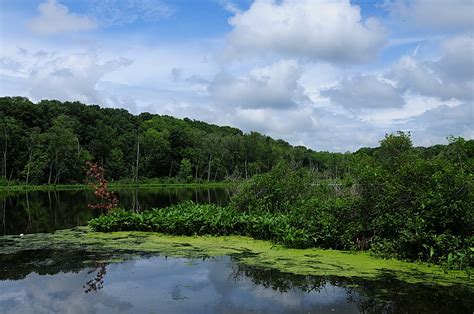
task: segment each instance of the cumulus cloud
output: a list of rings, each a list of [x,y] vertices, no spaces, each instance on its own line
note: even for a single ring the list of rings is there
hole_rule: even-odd
[[[443,100],[457,99],[462,100],[470,100],[474,99],[474,38],[466,35],[445,40],[441,45],[442,56],[436,61],[423,61],[411,56],[403,56],[387,75],[391,79],[396,80],[398,88],[403,92],[408,91],[412,93],[424,95],[432,97],[437,97]]]
[[[67,7],[53,0],[49,0],[43,3],[38,6],[39,15],[33,18],[28,25],[30,30],[36,33],[47,35],[62,33],[82,31],[90,30],[96,28],[97,26],[96,22],[92,19],[86,16],[82,16],[71,13]]]
[[[328,89],[323,90],[320,92],[321,96],[328,97],[334,103],[351,110],[372,109],[377,109],[399,107],[403,106],[405,102],[402,96],[395,86],[373,75],[359,75],[343,81],[336,86]]]
[[[444,0],[394,0],[396,1],[387,2],[386,6],[389,10],[396,18],[414,25],[420,27],[440,29],[466,29],[471,30],[474,26],[473,12],[474,10],[472,0],[452,0],[448,1]]]
[[[433,145],[433,143],[441,143],[446,141],[446,137],[450,135],[458,136],[462,136],[466,138],[474,138],[474,107],[472,103],[470,104],[462,104],[455,106],[442,105],[430,110],[429,110],[418,116],[414,117],[403,124],[402,127],[413,131],[414,138],[419,145]]]
[[[49,34],[71,32],[107,26],[122,26],[134,23],[133,29],[144,33],[133,32],[119,33],[117,28],[94,33],[94,39],[87,44],[91,52],[77,53],[84,50],[83,43],[54,36],[38,38],[35,34],[14,28],[15,23],[7,23],[6,42],[0,54],[0,95],[23,95],[36,100],[51,98],[125,108],[135,113],[146,111],[180,117],[188,117],[222,125],[231,125],[249,131],[256,130],[291,143],[305,145],[318,150],[345,151],[376,145],[385,133],[399,129],[412,131],[416,144],[428,145],[444,142],[447,135],[460,135],[472,138],[472,104],[474,100],[474,54],[472,30],[462,16],[448,17],[466,8],[465,2],[418,1],[403,2],[408,11],[400,12],[397,23],[385,16],[379,17],[386,27],[407,25],[408,29],[393,29],[388,34],[395,34],[401,38],[388,38],[393,46],[385,46],[386,33],[375,20],[364,18],[373,11],[361,12],[358,6],[346,0],[256,0],[249,8],[232,0],[216,0],[219,4],[234,15],[230,19],[231,31],[209,41],[200,37],[173,43],[156,41],[156,29],[147,23],[169,17],[174,11],[162,0],[84,0],[80,12],[63,5],[71,2],[56,0],[41,0],[40,13],[28,26],[37,33]],[[432,22],[423,20],[417,10],[423,4],[426,10],[438,10]],[[401,45],[419,46],[412,55],[401,56]],[[40,16],[46,16],[50,28],[32,27]],[[220,63],[222,47],[231,62]],[[431,23],[438,23],[442,32],[435,31]],[[378,51],[384,48],[383,59],[376,58]],[[14,16],[1,11],[2,19]],[[414,31],[415,21],[419,27],[423,32]],[[348,64],[367,61],[367,65]]]
[[[292,60],[283,60],[269,66],[254,69],[247,76],[237,77],[224,73],[219,73],[209,85],[208,89],[211,96],[217,104],[220,104],[245,108],[277,108],[281,109],[295,107],[300,103],[309,100],[298,82],[301,76],[301,69],[296,61]]]
[[[440,74],[442,80],[451,80],[455,81],[474,80],[474,38],[471,36],[456,36],[445,40],[441,45],[442,56],[439,61],[433,64],[433,66]],[[474,11],[474,2],[473,4],[473,13]]]
[[[265,0],[256,0],[247,11],[237,13],[228,21],[233,28],[228,38],[227,56],[237,57],[248,54],[266,54],[270,52],[289,57],[301,57],[311,60],[325,60],[335,62],[353,62],[366,61],[375,56],[385,43],[385,32],[375,19],[362,20],[359,7],[351,5],[348,0],[331,1],[327,0],[314,1],[310,0],[284,0],[280,2]]]
[[[281,138],[283,134],[285,138],[296,130],[299,132],[310,132],[313,130],[314,124],[312,117],[312,110],[309,108],[301,108],[297,110],[277,110],[270,108],[263,108],[259,109],[237,109],[230,117],[234,123],[236,123],[245,130],[249,131],[254,130],[262,132],[266,134],[273,134]]]
[[[436,60],[423,60],[415,55],[403,56],[382,76],[378,76],[367,74],[358,74],[349,79],[344,79],[335,86],[320,90],[320,95],[329,98],[333,104],[339,105],[354,112],[369,109],[395,109],[405,107],[407,95],[418,95],[436,98],[446,102],[451,100],[470,101],[474,99],[474,39],[470,36],[457,36],[443,40],[440,44],[440,57]],[[412,108],[408,105],[407,109]]]
[[[125,58],[120,58],[101,63],[95,54],[89,53],[78,53],[45,60],[37,63],[29,70],[28,85],[30,86],[29,95],[37,100],[45,98],[64,100],[77,100],[90,103],[107,104],[108,99],[101,92],[97,86],[106,74],[131,64],[133,61]]]

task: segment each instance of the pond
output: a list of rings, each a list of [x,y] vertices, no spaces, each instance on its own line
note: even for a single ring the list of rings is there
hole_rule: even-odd
[[[269,269],[247,266],[239,263],[239,256],[229,256],[206,258],[172,258],[167,256],[153,255],[136,256],[117,263],[108,264],[102,261],[110,256],[95,252],[42,249],[23,252],[7,257],[0,254],[3,270],[0,279],[0,313],[304,313],[389,313],[393,312],[416,313],[468,313],[472,309],[465,303],[472,294],[459,293],[453,290],[401,284],[389,279],[369,282],[332,277],[300,276],[284,273]]]
[[[252,266],[243,261],[250,253],[244,252],[211,257],[191,255],[176,257],[166,256],[163,250],[148,252],[138,250],[107,248],[101,244],[71,246],[51,241],[51,237],[62,232],[56,230],[72,228],[86,224],[88,220],[101,214],[96,210],[88,208],[87,204],[95,202],[92,191],[85,190],[67,191],[1,192],[0,197],[0,226],[1,230],[0,241],[0,313],[360,313],[473,313],[474,290],[463,286],[442,286],[428,283],[418,284],[404,282],[388,275],[376,278],[297,275],[276,270],[272,267]],[[161,207],[187,200],[203,203],[228,204],[230,195],[229,189],[121,189],[116,191],[123,207],[138,210]],[[226,239],[225,246],[233,246]]]
[[[89,208],[88,205],[97,202],[92,190],[64,190],[61,191],[4,192],[0,192],[0,235],[37,233],[42,232],[47,232],[84,225],[91,219],[100,215],[100,210]],[[230,190],[222,188],[164,188],[154,189],[145,188],[141,189],[121,189],[115,190],[119,200],[119,206],[124,208],[139,211],[159,207],[165,207],[177,203],[190,200],[199,203],[212,203],[220,205],[225,205],[229,202]]]

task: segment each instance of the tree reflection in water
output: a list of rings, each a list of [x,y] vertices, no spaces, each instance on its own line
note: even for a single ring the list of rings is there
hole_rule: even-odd
[[[320,293],[332,287],[338,287],[344,289],[346,296],[346,302],[356,304],[359,312],[366,313],[442,313],[447,311],[455,313],[464,313],[468,308],[473,308],[473,292],[465,287],[459,286],[445,287],[428,284],[411,284],[400,281],[390,273],[383,274],[379,278],[371,280],[360,278],[325,276],[307,276],[281,272],[275,269],[249,266],[238,262],[238,257],[232,265],[232,270],[228,277],[235,282],[249,279],[256,285],[272,289],[281,293],[286,293],[296,289],[308,293]]]
[[[321,302],[328,297],[336,297],[337,301],[334,306],[354,305],[358,312],[367,313],[441,313],[445,312],[462,313],[472,313],[474,296],[472,289],[462,286],[453,286],[447,287],[430,284],[412,284],[400,281],[394,275],[387,271],[377,278],[368,279],[357,278],[295,275],[264,267],[249,266],[242,263],[239,254],[229,257],[208,257],[187,259],[183,258],[177,259],[170,257],[115,250],[108,252],[102,248],[94,250],[49,248],[47,249],[32,249],[0,254],[0,290],[12,286],[23,287],[28,286],[28,282],[37,280],[37,276],[54,275],[62,282],[69,282],[73,285],[69,291],[85,293],[91,297],[105,300],[118,291],[112,287],[123,278],[127,278],[127,283],[135,282],[139,290],[145,290],[151,286],[164,288],[161,295],[167,295],[171,291],[172,300],[185,300],[192,303],[198,299],[185,298],[177,287],[188,285],[185,292],[200,296],[209,292],[210,286],[230,292],[225,296],[231,299],[247,291],[249,296],[258,289],[263,287],[267,296],[276,294],[276,298],[293,297],[308,295],[307,306],[318,306],[318,310],[328,302]],[[107,264],[103,261],[123,260],[126,265],[125,271],[118,271],[120,264]],[[195,275],[199,283],[195,288],[184,282],[191,281]],[[1,244],[14,248],[15,242],[11,239]],[[265,304],[266,300],[256,298],[255,306]],[[139,273],[145,271],[151,272],[143,275],[134,278],[135,271]],[[110,276],[106,288],[104,284],[106,275]],[[151,278],[160,278],[158,284]],[[34,294],[30,294],[34,297],[29,301],[35,303]],[[112,289],[104,294],[103,289]],[[100,294],[91,293],[101,290]],[[81,275],[79,279],[74,274]],[[29,276],[32,272],[37,275]]]
[[[107,272],[106,265],[107,264],[98,264],[98,266],[94,269],[89,271],[88,274],[95,273],[93,272],[97,271],[96,275],[83,286],[85,294],[93,291],[96,292],[101,289],[103,288],[104,280],[104,278]]]

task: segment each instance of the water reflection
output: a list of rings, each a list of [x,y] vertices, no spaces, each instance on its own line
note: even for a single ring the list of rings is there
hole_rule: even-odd
[[[104,278],[107,272],[106,265],[104,264],[99,264],[96,268],[89,271],[88,274],[95,273],[94,277],[88,281],[86,283],[83,287],[85,293],[88,293],[93,291],[96,292],[101,289],[103,288],[104,280]]]
[[[1,235],[28,233],[48,232],[83,225],[89,220],[101,214],[100,210],[88,208],[87,204],[96,202],[93,192],[88,190],[44,191],[22,192],[0,192],[1,216]],[[120,201],[119,206],[128,209],[138,211],[158,207],[163,207],[184,201],[191,200],[200,203],[213,203],[221,205],[227,205],[230,195],[228,190],[224,189],[125,189],[115,191]]]
[[[0,313],[7,313],[150,313],[244,313],[248,312],[267,313],[390,313],[394,312],[413,313],[472,313],[473,293],[468,290],[409,285],[389,278],[371,281],[333,277],[298,276],[263,268],[247,266],[239,263],[239,256],[193,259],[158,256],[145,256],[107,265],[99,261],[115,256],[102,253],[59,251],[49,250],[44,252],[39,251],[15,256],[8,261],[0,257],[4,271],[0,279]]]

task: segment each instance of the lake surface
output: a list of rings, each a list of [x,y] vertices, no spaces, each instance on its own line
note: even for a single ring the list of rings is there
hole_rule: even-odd
[[[291,275],[268,269],[245,266],[238,262],[238,257],[196,258],[172,258],[164,256],[142,256],[129,259],[119,263],[106,264],[101,262],[106,256],[85,251],[61,251],[52,249],[22,252],[11,256],[0,256],[3,271],[0,275],[0,313],[360,313],[472,313],[472,293],[458,292],[453,288],[443,289],[401,284],[389,279],[375,282],[352,281],[345,279]]]
[[[88,204],[92,204],[97,202],[92,190],[66,190],[63,191],[4,192],[0,192],[0,235],[37,233],[42,232],[51,232],[62,229],[70,228],[87,224],[87,221],[102,214],[100,210],[88,208]],[[192,188],[165,188],[153,189],[146,188],[142,189],[121,189],[115,190],[119,200],[119,207],[137,211],[160,207],[164,207],[181,202],[191,200],[198,203],[212,203],[220,205],[225,205],[229,202],[230,190],[221,188]]]
[[[133,252],[108,252],[96,249],[92,251],[82,247],[74,250],[54,247],[38,249],[24,248],[9,254],[7,236],[0,236],[0,246],[7,249],[0,252],[0,313],[360,313],[472,313],[474,309],[474,294],[472,290],[459,287],[441,287],[429,284],[421,285],[406,284],[388,276],[375,281],[366,281],[362,278],[353,279],[332,277],[302,276],[279,272],[273,269],[246,266],[239,262],[239,255],[214,258],[177,258]],[[11,192],[0,194],[0,228],[3,235],[51,232],[86,224],[89,219],[100,215],[100,211],[88,208],[87,204],[96,202],[92,191]],[[123,189],[116,191],[122,207],[134,210],[144,210],[190,200],[200,203],[212,203],[224,205],[229,202],[230,192],[224,189]],[[103,262],[111,260],[121,261],[114,263]]]

